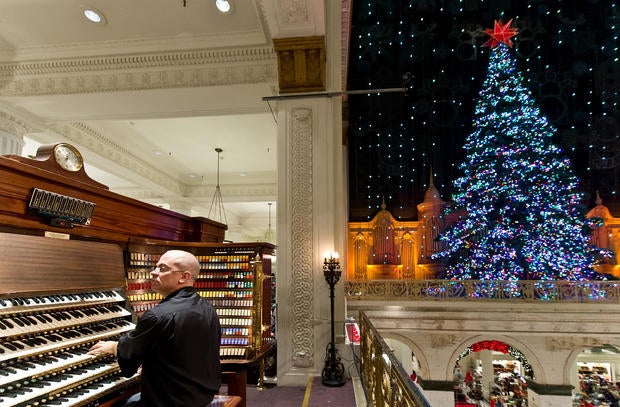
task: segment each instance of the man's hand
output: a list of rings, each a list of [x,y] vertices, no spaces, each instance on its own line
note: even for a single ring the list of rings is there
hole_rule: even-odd
[[[117,346],[118,342],[114,341],[100,341],[93,345],[87,354],[94,355],[111,354],[115,356],[117,355]]]

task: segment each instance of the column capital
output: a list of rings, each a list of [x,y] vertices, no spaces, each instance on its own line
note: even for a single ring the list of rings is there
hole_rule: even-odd
[[[278,67],[278,78],[280,93],[299,93],[324,91],[326,88],[325,79],[326,75],[325,54],[325,40],[324,36],[313,36],[309,37],[279,38],[273,40],[275,50],[277,55]]]

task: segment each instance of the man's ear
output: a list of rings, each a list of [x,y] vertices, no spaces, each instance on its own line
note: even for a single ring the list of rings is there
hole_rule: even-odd
[[[191,274],[189,271],[184,271],[178,281],[181,285],[182,284],[192,279]]]

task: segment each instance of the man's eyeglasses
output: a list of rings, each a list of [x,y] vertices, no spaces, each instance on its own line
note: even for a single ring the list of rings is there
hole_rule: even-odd
[[[180,272],[182,273],[186,270],[174,270],[168,266],[164,264],[160,265],[157,265],[154,269],[153,271],[157,271],[159,273],[176,272]]]

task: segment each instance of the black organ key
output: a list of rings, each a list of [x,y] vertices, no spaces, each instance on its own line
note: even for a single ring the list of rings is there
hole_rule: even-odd
[[[23,322],[20,321],[19,318],[13,318],[12,321],[19,326],[23,327],[24,326]],[[13,327],[12,325],[11,328]]]

